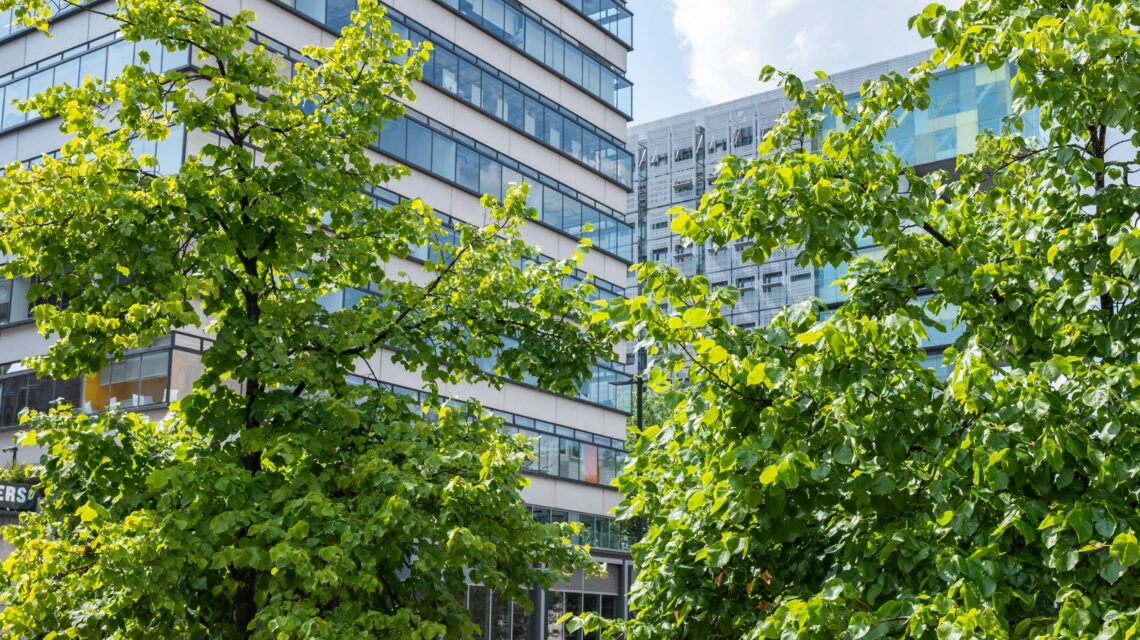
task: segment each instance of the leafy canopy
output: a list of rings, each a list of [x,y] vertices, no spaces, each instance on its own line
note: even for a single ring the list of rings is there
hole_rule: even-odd
[[[633,622],[612,627],[638,638],[1132,638],[1140,628],[1140,506],[1135,484],[1140,473],[1140,296],[1140,229],[1137,225],[1140,125],[1140,5],[1086,0],[966,0],[957,11],[933,4],[911,21],[938,49],[907,76],[892,74],[864,84],[854,105],[827,81],[810,88],[797,77],[765,70],[764,79],[778,77],[792,106],[763,142],[756,160],[729,159],[699,208],[677,212],[673,227],[688,241],[724,246],[744,236],[756,240],[750,258],[761,263],[779,248],[802,249],[801,264],[855,263],[843,283],[848,300],[825,316],[816,302],[790,307],[765,328],[741,329],[725,322],[736,293],[710,290],[708,280],[649,263],[637,268],[644,295],[604,307],[594,317],[642,336],[653,363],[649,383],[672,399],[677,411],[641,434],[620,486],[625,496],[621,511],[649,525],[634,554],[640,572],[632,590]],[[998,68],[1014,62],[1013,116],[999,132],[980,135],[975,154],[958,159],[956,171],[919,174],[882,143],[897,114],[929,106],[928,86],[942,65]],[[953,309],[965,332],[946,353],[948,380],[926,367],[921,341],[942,309]],[[1021,117],[1036,109],[1045,133],[1036,140],[1021,134]],[[864,236],[882,248],[881,257],[856,260]]]
[[[386,208],[369,191],[407,174],[368,151],[384,121],[400,116],[428,54],[393,35],[377,2],[365,0],[333,45],[303,49],[310,63],[290,65],[251,38],[252,13],[218,17],[195,0],[134,0],[82,9],[118,23],[123,39],[190,54],[187,66],[161,71],[146,54],[113,78],[52,87],[20,107],[58,120],[68,142],[38,164],[7,166],[0,187],[0,249],[11,256],[4,274],[37,278],[32,297],[69,302],[34,309],[39,330],[55,339],[47,355],[32,360],[39,374],[64,378],[95,374],[111,360],[177,330],[206,334],[213,342],[201,357],[203,373],[161,421],[114,411],[91,417],[66,408],[30,418],[26,444],[43,446],[42,511],[7,533],[17,548],[4,565],[1,624],[13,637],[463,637],[473,630],[462,602],[468,580],[516,598],[589,561],[560,525],[537,525],[519,498],[526,448],[476,403],[449,404],[438,390],[460,382],[496,385],[526,376],[557,392],[576,392],[596,358],[609,353],[606,328],[582,328],[590,283],[564,289],[562,283],[582,257],[533,265],[537,252],[521,241],[526,191],[517,189],[500,204],[486,196],[484,225],[449,230],[418,199]],[[384,385],[357,382],[378,370],[415,372],[428,388],[416,401]],[[179,167],[162,166],[138,148],[184,135],[187,152]],[[46,28],[40,2],[19,3],[21,16]],[[334,293],[356,290],[359,302],[340,308],[321,303]],[[422,265],[409,259],[424,247],[430,258]]]

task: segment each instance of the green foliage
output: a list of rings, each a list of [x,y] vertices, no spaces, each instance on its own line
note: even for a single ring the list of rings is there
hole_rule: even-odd
[[[20,465],[0,466],[0,482],[22,483],[26,483],[35,479],[36,477],[33,465],[24,464]]]
[[[724,246],[744,236],[756,240],[750,258],[760,263],[777,249],[803,247],[803,264],[851,262],[863,236],[883,247],[881,259],[857,261],[844,283],[850,299],[824,318],[814,302],[789,308],[765,328],[747,330],[729,325],[722,314],[736,294],[710,290],[707,280],[648,263],[637,268],[644,295],[601,310],[632,336],[644,331],[655,385],[664,390],[683,371],[685,383],[671,388],[678,405],[671,418],[641,434],[620,485],[625,497],[620,513],[646,522],[646,535],[633,551],[640,570],[632,591],[633,622],[609,626],[632,640],[647,638],[1133,638],[1140,629],[1140,501],[1135,487],[1140,470],[1140,363],[1139,238],[1136,146],[1140,146],[1140,8],[1135,2],[966,0],[958,11],[932,4],[913,23],[939,47],[908,77],[892,75],[864,84],[856,105],[827,83],[810,90],[795,76],[779,75],[792,108],[765,139],[756,160],[728,159],[717,184],[695,210],[679,212],[673,226],[690,240]],[[977,153],[959,160],[955,177],[942,172],[919,176],[881,143],[896,113],[928,106],[927,87],[939,64],[996,66],[1018,63],[1013,91],[1016,116],[1037,108],[1046,133],[1040,141],[1023,138],[1015,116],[999,134],[980,136]],[[967,330],[945,356],[952,373],[943,381],[923,365],[921,342],[934,312],[953,304]],[[825,113],[843,126],[824,131]],[[1109,151],[1113,130],[1126,144]]]
[[[163,72],[132,65],[112,80],[53,87],[21,106],[59,120],[69,139],[58,156],[35,166],[7,166],[0,189],[0,249],[13,257],[3,268],[7,275],[38,276],[35,297],[70,300],[65,308],[42,305],[34,310],[40,330],[57,338],[46,356],[33,360],[38,373],[64,378],[96,372],[110,359],[177,329],[206,332],[214,341],[202,358],[205,372],[161,422],[113,411],[93,418],[65,407],[28,418],[28,440],[43,446],[41,511],[7,533],[17,548],[4,566],[0,624],[11,637],[463,638],[473,630],[460,597],[469,579],[522,601],[531,584],[548,586],[565,571],[590,565],[587,554],[569,544],[567,527],[536,524],[519,497],[526,448],[475,402],[450,406],[437,390],[461,382],[501,385],[503,379],[531,376],[542,386],[568,394],[579,388],[596,358],[610,354],[607,327],[584,328],[592,285],[561,286],[582,256],[521,268],[536,252],[521,240],[526,192],[515,189],[501,204],[486,196],[486,227],[464,227],[449,241],[434,213],[417,200],[384,209],[365,192],[406,174],[366,151],[384,122],[400,115],[427,55],[391,33],[376,2],[364,1],[333,45],[303,50],[314,64],[291,67],[250,39],[250,12],[217,23],[197,0],[144,0],[121,3],[111,14],[127,39],[194,51],[191,67]],[[380,368],[418,371],[429,392],[420,403],[380,385],[350,384],[347,376]],[[163,140],[173,131],[185,131],[191,151],[176,174],[158,173],[153,156],[137,154],[136,142]],[[327,310],[320,297],[349,288],[372,291],[353,307]],[[422,266],[405,258],[423,246],[435,257]]]

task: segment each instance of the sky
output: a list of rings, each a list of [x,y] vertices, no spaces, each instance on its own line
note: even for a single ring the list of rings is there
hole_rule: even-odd
[[[932,0],[629,0],[628,6],[634,14],[634,50],[630,55],[628,76],[634,83],[634,123],[643,123],[766,90],[756,79],[766,63],[810,77],[817,69],[832,73],[933,47],[907,28],[907,20]]]

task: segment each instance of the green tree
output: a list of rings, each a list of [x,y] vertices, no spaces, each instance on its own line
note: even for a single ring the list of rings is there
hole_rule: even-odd
[[[81,10],[109,13],[127,41],[151,43],[150,51],[192,51],[187,67],[159,71],[146,54],[111,80],[52,87],[21,106],[59,120],[69,139],[58,154],[32,166],[8,165],[0,189],[0,248],[11,256],[5,274],[38,277],[33,297],[69,301],[63,309],[44,304],[34,309],[38,327],[58,340],[33,364],[40,375],[65,378],[96,372],[128,349],[144,346],[176,329],[204,331],[213,341],[202,357],[204,373],[161,422],[117,410],[91,416],[66,408],[30,418],[25,442],[42,446],[42,511],[7,532],[17,549],[4,565],[0,624],[11,637],[325,637],[465,638],[473,629],[462,602],[469,579],[524,602],[527,590],[590,563],[562,526],[536,524],[519,497],[526,446],[474,402],[448,405],[440,386],[463,381],[496,385],[528,375],[555,392],[574,393],[598,356],[609,354],[606,328],[583,329],[591,285],[561,286],[581,257],[536,266],[519,230],[530,214],[522,188],[498,203],[486,196],[486,225],[448,231],[420,201],[382,207],[368,191],[405,175],[406,169],[378,162],[367,150],[385,121],[399,116],[428,55],[392,34],[376,1],[364,0],[334,45],[304,49],[310,63],[289,64],[251,39],[249,12],[221,18],[195,0],[133,0]],[[352,384],[349,376],[382,364],[420,372],[427,390],[417,402],[381,384]],[[174,131],[196,143],[175,173],[138,150]],[[355,305],[328,310],[321,296],[351,289],[369,292]],[[45,18],[40,4],[19,5],[28,22]],[[422,266],[404,259],[425,246],[432,257]]]
[[[649,525],[634,554],[640,572],[632,590],[633,622],[617,626],[630,638],[1131,638],[1140,630],[1140,504],[1135,486],[1140,472],[1140,332],[1138,190],[1131,183],[1140,167],[1140,6],[1130,1],[1054,0],[966,0],[957,11],[933,4],[911,21],[938,49],[908,76],[893,74],[864,84],[855,105],[827,81],[811,89],[795,76],[765,70],[764,79],[778,78],[793,107],[764,140],[756,160],[730,159],[698,209],[678,212],[672,225],[689,240],[723,246],[743,236],[756,239],[748,257],[760,263],[777,249],[803,247],[802,264],[853,262],[844,305],[825,317],[815,302],[789,308],[765,328],[747,330],[727,324],[723,312],[736,296],[652,263],[637,270],[645,295],[601,309],[596,319],[646,333],[654,386],[666,390],[674,371],[688,371],[673,418],[643,432],[619,485],[626,497],[620,511]],[[976,153],[959,159],[955,174],[918,175],[882,143],[897,114],[930,105],[927,87],[941,65],[997,68],[1015,61],[1014,115],[1000,132],[979,136]],[[953,305],[966,330],[947,353],[948,380],[924,366],[920,340],[944,307]],[[880,258],[856,260],[860,238],[868,236],[884,249]],[[1031,140],[1018,123],[1033,109],[1046,133]]]

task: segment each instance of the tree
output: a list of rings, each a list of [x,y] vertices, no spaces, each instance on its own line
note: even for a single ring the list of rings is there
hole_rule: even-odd
[[[289,64],[251,39],[249,11],[219,18],[195,0],[133,0],[108,11],[127,41],[141,43],[138,61],[113,78],[52,87],[20,107],[59,119],[69,139],[59,153],[31,166],[7,166],[0,189],[0,247],[11,256],[4,273],[37,277],[33,297],[69,302],[34,309],[40,330],[58,339],[33,363],[39,375],[65,378],[96,372],[129,349],[145,346],[177,329],[201,331],[213,341],[202,357],[203,374],[163,421],[117,410],[91,416],[66,407],[28,418],[26,442],[42,446],[42,510],[8,532],[17,549],[4,565],[1,624],[12,637],[464,637],[473,630],[462,600],[469,580],[523,601],[531,585],[548,586],[566,570],[588,566],[588,555],[569,544],[567,527],[536,524],[519,497],[526,446],[474,402],[455,404],[440,394],[442,385],[532,377],[542,387],[570,394],[578,389],[596,358],[611,351],[606,328],[582,328],[591,283],[563,289],[562,281],[581,257],[535,265],[536,252],[519,238],[527,217],[524,187],[498,202],[488,196],[486,226],[449,229],[418,200],[386,208],[369,191],[407,173],[368,152],[384,122],[399,116],[428,55],[392,34],[376,2],[364,0],[334,45],[305,48],[306,63]],[[199,143],[174,172],[140,150],[174,130]],[[377,364],[419,372],[427,389],[416,399],[365,378]],[[161,70],[153,55],[190,50],[189,66]],[[356,289],[360,302],[327,309],[321,296]],[[44,20],[39,3],[21,4],[25,21]],[[429,257],[421,266],[406,260],[423,247]]]
[[[763,141],[757,160],[730,159],[697,209],[677,212],[672,227],[690,241],[724,245],[744,236],[756,240],[749,258],[761,263],[777,248],[803,247],[802,264],[855,262],[843,283],[849,299],[826,317],[817,302],[790,307],[765,328],[741,329],[724,320],[737,295],[660,265],[642,264],[636,274],[645,294],[598,310],[596,322],[615,322],[631,336],[643,330],[652,365],[649,383],[680,398],[671,419],[642,433],[619,485],[625,497],[621,513],[647,522],[646,535],[633,551],[639,572],[631,594],[635,620],[612,628],[636,638],[1130,638],[1140,629],[1140,508],[1135,484],[1140,470],[1140,364],[1140,243],[1137,145],[1140,141],[1140,8],[1136,3],[1075,0],[965,0],[957,11],[933,4],[911,21],[938,49],[906,77],[895,73],[864,84],[854,105],[826,81],[810,89],[796,76],[765,70],[762,80],[778,78],[792,106]],[[1015,61],[1014,114],[1000,131],[979,136],[976,153],[959,159],[954,173],[916,174],[883,142],[897,114],[930,105],[927,88],[940,65],[998,68]],[[945,356],[952,373],[944,380],[924,365],[920,339],[948,304],[966,329]],[[1037,111],[1045,133],[1036,139],[1021,133],[1021,117]],[[863,233],[883,248],[881,257],[855,259]]]

